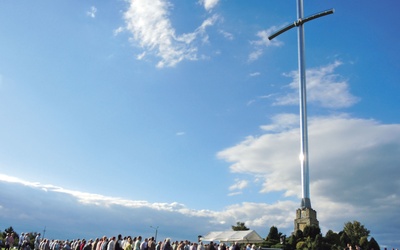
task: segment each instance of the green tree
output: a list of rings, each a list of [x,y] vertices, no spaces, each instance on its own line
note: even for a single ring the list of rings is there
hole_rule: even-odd
[[[350,241],[349,243],[353,246],[358,245],[359,245],[360,241],[361,238],[365,236],[366,237],[368,237],[370,233],[370,231],[364,227],[361,223],[357,221],[352,221],[354,222],[349,222],[345,223],[343,231],[348,237]]]
[[[325,236],[325,241],[329,244],[333,246],[334,245],[338,245],[339,247],[340,243],[340,238],[339,234],[336,233],[331,230],[328,230]]]
[[[15,236],[16,235],[17,235],[12,226],[8,227],[10,228],[6,228],[2,234],[3,234],[3,236],[4,238],[7,234],[8,233],[12,234],[13,232]]]
[[[269,233],[267,237],[267,241],[268,240],[270,239],[279,241],[280,239],[280,234],[279,236],[278,228],[274,226],[273,225],[270,229]]]
[[[341,246],[343,246],[343,247],[347,245],[349,242],[350,244],[350,239],[346,233],[342,231],[342,232],[339,233]]]
[[[314,240],[316,236],[321,234],[321,231],[319,227],[314,225],[310,225],[312,226],[306,226],[304,229],[303,233],[304,237],[309,237],[313,240]]]
[[[363,249],[368,249],[368,243],[369,245],[368,238],[367,236],[364,236],[362,237],[361,238],[358,245]]]
[[[321,248],[323,244],[323,238],[321,234],[317,234],[315,237],[313,244],[313,247],[316,249],[321,249]]]
[[[278,231],[278,228],[274,226],[273,225],[270,229],[268,236],[266,238],[266,245],[267,247],[271,247],[277,245],[280,241],[280,235]]]
[[[286,241],[286,245],[285,249],[296,249],[297,239],[295,235],[293,233],[292,235],[288,237]]]
[[[237,222],[236,226],[232,226],[232,230],[237,231],[245,231],[250,229],[246,227],[244,222]]]
[[[296,249],[302,249],[307,248],[307,246],[306,242],[302,241],[299,241],[296,245]]]
[[[303,232],[304,231],[298,230],[295,232],[295,237],[299,240],[300,240],[304,237]]]

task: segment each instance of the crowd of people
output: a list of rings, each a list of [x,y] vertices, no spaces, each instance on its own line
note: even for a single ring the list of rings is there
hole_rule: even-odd
[[[51,240],[44,238],[42,238],[40,233],[36,235],[33,245],[33,250],[240,250],[239,244],[235,243],[228,247],[225,243],[218,244],[211,242],[204,244],[201,241],[197,242],[191,242],[187,240],[183,241],[173,241],[169,238],[164,239],[166,240],[156,242],[155,237],[146,238],[142,238],[142,236],[133,237],[129,236],[123,237],[121,235],[109,237],[105,236],[99,238],[86,240],[87,239],[63,240]],[[32,250],[32,247],[30,243],[30,239],[31,235],[28,233],[21,233],[18,243],[18,250]],[[248,244],[245,250],[256,250],[255,245]],[[11,235],[7,235],[7,240],[14,242],[13,237],[15,236],[10,234]],[[11,250],[13,246],[9,244],[5,250]]]

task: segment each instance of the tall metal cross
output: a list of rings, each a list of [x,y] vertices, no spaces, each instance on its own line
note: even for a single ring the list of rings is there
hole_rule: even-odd
[[[295,27],[298,27],[298,55],[299,77],[299,86],[300,108],[300,133],[301,145],[300,143],[301,150],[300,155],[302,183],[302,193],[301,208],[311,208],[311,204],[309,188],[309,173],[308,150],[308,141],[307,120],[306,81],[305,58],[305,49],[304,28],[303,24],[314,19],[327,15],[334,13],[334,9],[327,10],[304,18],[303,0],[297,0],[297,20],[293,23],[285,27],[268,37],[269,41],[281,34]]]

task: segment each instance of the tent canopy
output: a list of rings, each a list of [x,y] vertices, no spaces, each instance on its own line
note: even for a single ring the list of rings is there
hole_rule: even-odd
[[[263,238],[261,238],[259,234],[253,230],[248,230],[244,231],[216,231],[210,232],[204,236],[200,238],[200,240],[205,241],[211,241],[228,242],[249,243],[260,243],[264,241]]]

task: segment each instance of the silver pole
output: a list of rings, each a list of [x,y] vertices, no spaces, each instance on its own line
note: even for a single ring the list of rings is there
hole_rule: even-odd
[[[309,189],[309,172],[308,149],[308,141],[307,118],[307,110],[306,85],[305,46],[304,29],[304,25],[301,23],[298,27],[298,55],[299,77],[300,116],[300,138],[301,136],[300,149],[301,175],[302,179],[302,193],[301,208],[311,208],[310,194]],[[304,14],[303,0],[298,0],[297,2],[298,20],[303,20]]]
[[[300,119],[300,154],[301,170],[302,192],[301,208],[311,208],[309,175],[308,141],[307,118],[307,114],[306,81],[305,48],[304,27],[304,23],[320,17],[334,13],[333,9],[329,10],[304,18],[303,0],[297,0],[297,20],[293,23],[287,26],[268,37],[270,40],[294,27],[298,27],[298,56],[299,78]]]

